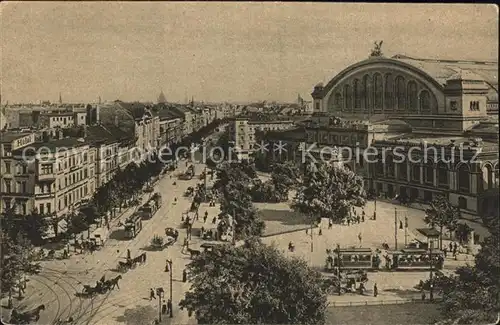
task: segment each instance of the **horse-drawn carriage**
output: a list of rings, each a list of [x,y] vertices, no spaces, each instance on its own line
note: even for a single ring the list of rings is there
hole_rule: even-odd
[[[123,273],[135,268],[137,264],[144,264],[146,260],[146,254],[145,252],[133,258],[127,258],[126,261],[119,261],[116,270]]]
[[[99,281],[96,282],[96,286],[94,287],[90,285],[83,285],[82,295],[87,296],[93,296],[97,294],[104,294],[110,290],[114,290],[115,286],[119,288],[118,282],[122,279],[121,275],[116,276],[116,277],[109,280],[105,280],[104,277]]]
[[[13,309],[11,315],[10,323],[13,324],[29,324],[33,321],[38,321],[40,317],[40,312],[45,309],[45,305],[41,304],[43,305],[40,305],[34,309],[24,312],[20,312],[16,309]]]
[[[338,294],[353,293],[357,291],[361,291],[365,290],[365,284],[368,280],[366,271],[360,270],[356,271],[341,272],[340,276],[336,275],[329,277],[324,280],[325,289],[328,294]]]

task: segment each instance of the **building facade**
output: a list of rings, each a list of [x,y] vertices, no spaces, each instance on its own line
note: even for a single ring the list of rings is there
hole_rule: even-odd
[[[229,137],[228,136],[234,147],[234,152],[238,160],[239,159],[249,159],[254,151],[258,148],[256,139],[256,132],[266,132],[280,130],[285,130],[293,127],[294,122],[289,120],[270,120],[253,120],[245,118],[234,118],[229,124],[227,130]]]
[[[54,214],[58,216],[63,215],[78,207],[80,203],[90,199],[96,189],[95,180],[95,151],[84,139],[66,138],[52,138],[48,141],[40,142],[35,142],[35,134],[4,134],[1,151],[2,159],[2,175],[0,185],[0,191],[2,195],[0,213],[12,209],[17,214],[28,214],[34,211],[43,214]]]
[[[308,154],[324,154],[333,149],[342,151],[341,157],[346,167],[364,176],[366,188],[391,198],[397,195],[405,195],[415,200],[429,202],[438,194],[444,195],[464,211],[474,214],[490,214],[498,205],[498,119],[496,115],[498,104],[498,64],[494,62],[482,62],[418,59],[398,55],[391,58],[376,57],[353,64],[331,79],[325,86],[318,84],[312,92],[314,115],[297,129],[285,132],[274,132],[267,135],[266,141],[272,142],[285,141],[291,150],[285,158],[304,159],[302,148],[308,148]],[[271,152],[272,159],[284,159]]]

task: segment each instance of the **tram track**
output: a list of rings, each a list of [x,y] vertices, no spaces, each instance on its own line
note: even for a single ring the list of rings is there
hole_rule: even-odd
[[[80,280],[63,272],[57,271],[52,270],[48,269],[47,272],[53,272],[62,276],[58,277],[58,281],[62,281],[66,283],[74,292],[73,296],[71,295],[66,291],[68,298],[70,301],[69,309],[68,314],[68,318],[80,313],[82,308],[82,305],[83,301],[81,297],[77,295],[78,291],[78,290],[67,278],[75,280],[77,284],[81,284]],[[77,307],[74,311],[73,308],[73,304],[74,300],[78,300]],[[67,308],[66,308],[61,312],[60,317],[63,316]]]
[[[47,302],[47,304],[51,303],[52,301],[56,301],[57,303],[57,310],[53,320],[51,322],[53,325],[58,319],[60,314],[61,306],[61,301],[60,301],[58,293],[50,286],[45,283],[39,279],[35,278],[31,278],[32,281],[35,281],[45,286],[55,297],[55,299],[51,301]],[[47,279],[48,280],[50,281],[51,280]]]

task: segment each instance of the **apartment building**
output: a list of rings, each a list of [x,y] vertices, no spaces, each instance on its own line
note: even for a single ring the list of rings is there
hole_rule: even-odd
[[[97,188],[102,186],[111,180],[119,169],[124,169],[130,163],[131,159],[132,150],[134,146],[134,136],[126,133],[117,127],[110,125],[106,126],[100,125],[88,126],[85,131],[85,140],[95,148],[96,157],[95,162],[95,182]]]
[[[159,124],[160,126],[160,141],[162,145],[168,145],[173,143],[177,143],[181,141],[183,137],[183,121],[182,114],[175,111],[171,110],[167,107],[163,105],[158,105],[157,112],[160,120]]]
[[[289,120],[280,120],[276,117],[266,120],[253,120],[245,118],[236,118],[231,121],[227,129],[229,133],[229,138],[233,143],[234,147],[234,151],[238,159],[249,159],[253,151],[258,147],[256,141],[256,132],[264,132],[284,130],[294,127],[294,122]]]
[[[26,214],[36,211],[43,214],[47,213],[59,215],[63,215],[78,207],[80,203],[91,198],[96,188],[95,181],[95,150],[82,138],[45,138],[37,143],[35,134],[5,133],[1,138],[2,175],[0,185],[0,191],[2,198],[0,205],[0,213],[14,208],[15,213]]]
[[[136,102],[132,103],[128,103],[117,101],[99,107],[99,117],[101,125],[108,126],[108,125],[117,127],[123,131],[135,135],[135,151],[134,155],[146,155],[157,149],[160,145],[160,117],[153,114],[152,107],[154,106]],[[136,159],[140,157],[133,157]]]

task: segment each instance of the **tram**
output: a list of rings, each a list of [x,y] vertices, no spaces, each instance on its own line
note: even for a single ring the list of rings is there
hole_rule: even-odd
[[[124,225],[126,236],[129,239],[135,238],[137,235],[142,229],[142,214],[140,213],[135,213],[126,220]]]
[[[336,270],[339,266],[339,258],[340,260],[340,268],[343,270],[374,270],[378,269],[380,262],[378,255],[373,253],[373,251],[369,248],[340,248],[340,251],[332,250],[330,254],[327,256],[326,267],[327,270]]]
[[[392,270],[427,270],[431,268],[438,270],[443,269],[444,259],[444,253],[439,250],[431,250],[412,248],[407,248],[397,251],[391,251],[387,252],[386,263],[386,267]]]

